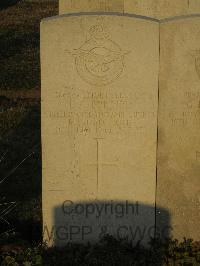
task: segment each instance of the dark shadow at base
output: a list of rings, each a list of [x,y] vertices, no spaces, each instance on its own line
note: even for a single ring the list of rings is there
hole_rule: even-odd
[[[167,210],[157,207],[157,211],[161,213],[165,221],[165,226],[161,228],[156,227],[155,216],[156,218],[155,206],[148,205],[137,202],[132,202],[127,200],[121,201],[103,201],[73,202],[68,200],[54,209],[54,213],[47,215],[50,220],[48,221],[44,221],[44,229],[43,227],[44,238],[49,245],[54,245],[58,247],[66,247],[69,243],[74,244],[88,244],[86,243],[95,244],[100,243],[105,236],[109,236],[117,241],[121,241],[131,244],[133,246],[140,245],[147,249],[150,247],[150,243],[156,238],[161,240],[170,238],[171,229],[170,226],[170,216]],[[155,265],[162,265],[161,261],[160,263]],[[53,223],[52,227],[49,226]]]

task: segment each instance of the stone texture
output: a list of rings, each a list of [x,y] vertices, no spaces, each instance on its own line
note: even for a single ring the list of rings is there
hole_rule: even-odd
[[[187,15],[191,14],[200,13],[200,0],[174,0],[176,1],[168,0],[59,0],[59,13],[62,14],[66,13],[87,12],[96,12],[101,11],[108,12],[106,11],[113,12],[117,12],[134,14],[156,18],[161,19],[176,16]]]
[[[188,0],[176,0],[174,1],[168,0],[125,0],[125,12],[138,14],[150,17],[159,18],[163,18],[173,16],[186,14],[188,10]]]
[[[168,18],[169,17],[187,15],[191,14],[198,13],[200,12],[200,0],[174,0],[176,1],[168,0],[124,0],[124,12],[127,13],[132,13],[136,14],[155,18],[160,19]]]
[[[116,16],[64,16],[53,19],[44,20],[41,25],[42,96],[42,133],[43,155],[43,205],[44,239],[51,244],[62,245],[69,241],[96,241],[104,233],[126,237],[133,241],[143,240],[144,245],[148,241],[155,223],[156,156],[158,91],[159,46],[159,24],[148,20]],[[111,209],[97,218],[94,214],[87,217],[83,212],[84,206],[90,204],[102,206],[106,203],[121,204],[121,209],[126,200],[132,204],[139,201],[139,215],[134,215],[129,212],[118,218],[112,214]],[[64,211],[63,202],[67,200],[79,205],[71,216]],[[133,236],[137,225],[142,234]],[[47,234],[54,230],[52,238]],[[78,208],[80,214],[74,212]]]
[[[173,236],[180,239],[184,237],[199,240],[200,236],[199,219],[200,221],[200,122],[200,21],[199,17],[189,19],[172,21],[161,25],[161,50],[161,55],[159,95],[159,120],[158,124],[159,128],[158,149],[158,173],[157,196],[157,204],[163,208],[168,209],[171,217],[171,225],[173,229]],[[165,220],[162,216],[162,210],[157,217],[159,226],[165,226]]]
[[[122,12],[123,14],[124,8],[124,0],[60,0],[59,3],[59,14],[69,13],[88,12],[96,12],[100,11],[107,12]]]

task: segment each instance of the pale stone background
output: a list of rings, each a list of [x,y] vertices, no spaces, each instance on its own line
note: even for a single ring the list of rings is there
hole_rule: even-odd
[[[199,13],[200,11],[200,0],[59,0],[59,12],[60,14],[76,12],[96,12],[100,11],[109,12],[118,12],[134,14],[156,18],[161,19],[169,17],[185,15]]]
[[[159,129],[158,140],[158,173],[157,204],[162,207],[166,208],[170,211],[171,219],[171,225],[173,229],[173,235],[179,239],[186,238],[200,239],[200,230],[199,226],[200,214],[200,17],[184,19],[161,24],[161,30],[160,35],[161,41],[159,97],[159,120],[158,125]],[[158,221],[161,225],[164,221],[162,214],[158,216]]]
[[[124,0],[83,0],[60,0],[59,3],[59,13],[62,14],[67,13],[86,12],[96,12],[100,11],[117,12],[124,12]]]
[[[133,13],[146,16],[162,19],[169,17],[186,15],[199,13],[200,11],[200,0],[124,0],[124,12],[127,13]]]

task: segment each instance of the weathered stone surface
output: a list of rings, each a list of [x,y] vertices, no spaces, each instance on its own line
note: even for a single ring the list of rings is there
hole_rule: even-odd
[[[107,12],[124,12],[124,0],[71,0],[60,0],[59,3],[59,12],[60,14],[69,13],[88,12],[96,12],[100,11]]]
[[[138,14],[151,17],[158,18],[163,18],[173,16],[186,14],[188,11],[188,0],[177,0],[173,1],[169,0],[125,0],[125,12]]]
[[[158,91],[159,39],[159,24],[148,20],[116,16],[63,16],[54,19],[44,20],[41,25],[42,96],[42,132],[43,154],[43,217],[45,230],[45,239],[51,244],[63,245],[68,241],[96,241],[104,233],[110,233],[116,236],[128,236],[129,240],[137,241],[142,239],[143,243],[147,243],[155,223],[156,156]],[[138,201],[139,213],[132,213],[133,208],[118,218],[112,213],[111,208],[105,213],[96,217],[96,211],[88,217],[83,211],[89,203],[92,210],[94,205],[102,206],[106,204],[121,204],[121,210],[126,203],[134,204]],[[69,215],[69,201],[79,205]],[[57,230],[54,235],[54,239],[48,237],[47,228],[50,233],[53,228]],[[142,235],[133,236],[138,225]],[[73,212],[79,208],[79,214]]]
[[[161,25],[161,50],[160,66],[159,105],[159,118],[158,126],[159,130],[158,147],[158,173],[157,196],[157,204],[165,209],[168,209],[171,217],[171,225],[173,229],[173,236],[180,239],[184,237],[198,240],[200,236],[199,220],[200,220],[200,126],[200,28],[200,17],[173,21]],[[161,213],[157,215],[158,221],[158,225],[165,226],[165,220]]]
[[[177,16],[188,15],[193,14],[200,13],[200,0],[174,0],[176,1],[167,0],[124,0],[124,12],[130,13],[134,13],[140,15],[157,18],[158,19],[162,19]]]
[[[169,17],[187,15],[191,14],[200,13],[200,0],[173,0],[175,1],[169,0],[60,0],[59,5],[59,13],[62,14],[66,13],[87,12],[96,12],[100,11],[109,12],[117,12],[134,14],[151,17],[159,19],[167,18]]]

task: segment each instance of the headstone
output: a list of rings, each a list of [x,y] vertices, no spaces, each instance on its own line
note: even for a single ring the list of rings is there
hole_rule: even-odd
[[[158,18],[159,19],[174,16],[180,15],[187,14],[188,10],[188,0],[173,0],[175,1],[169,0],[125,0],[125,12],[138,14],[150,17]]]
[[[141,240],[144,245],[152,238],[155,225],[156,162],[157,134],[158,82],[159,54],[159,24],[149,19],[142,19],[110,15],[81,15],[71,16],[67,15],[44,20],[41,25],[42,96],[42,132],[43,154],[43,205],[44,239],[50,244],[63,245],[70,241],[82,242],[97,241],[105,234],[110,234],[116,237],[125,237],[134,242]]]
[[[200,236],[199,219],[200,221],[200,120],[200,17],[170,21],[161,25],[160,40],[161,45],[159,97],[158,148],[158,168],[157,191],[157,204],[170,211],[171,219],[171,226],[173,229],[173,236],[179,239],[183,239],[183,237],[199,240]],[[161,227],[165,226],[165,220],[162,216],[162,212],[157,212],[157,224]]]
[[[70,241],[83,242],[96,241],[105,234],[110,234],[116,237],[124,237],[134,242],[141,240],[144,245],[148,242],[156,226],[161,237],[190,238],[199,239],[200,235],[199,225],[200,211],[199,189],[200,157],[200,47],[200,15],[195,15],[200,9],[200,4],[198,0],[180,1],[121,1],[103,1],[75,1],[65,1],[66,7],[61,11],[68,14],[44,20],[41,25],[42,93],[42,130],[43,152],[43,206],[44,238],[50,244],[63,245]],[[148,19],[137,15],[154,17]],[[169,225],[173,234],[169,235]]]
[[[100,12],[98,11],[107,12],[122,12],[123,14],[124,8],[124,0],[71,0],[60,0],[59,3],[59,14],[69,13],[88,12]]]
[[[107,12],[121,12],[156,18],[158,19],[162,19],[175,16],[179,16],[200,13],[200,0],[141,0],[59,0],[59,13],[62,14],[72,12],[76,13],[81,12],[98,12],[102,11]]]

